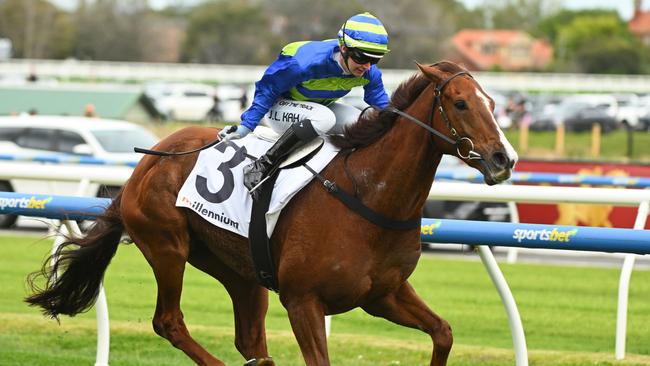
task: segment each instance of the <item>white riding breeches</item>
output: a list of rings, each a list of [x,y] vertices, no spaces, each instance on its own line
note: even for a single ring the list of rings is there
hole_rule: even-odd
[[[289,128],[294,123],[305,119],[309,119],[313,127],[320,136],[327,133],[335,134],[339,134],[343,132],[344,126],[354,123],[358,120],[361,110],[349,105],[337,102],[331,104],[327,106],[313,102],[303,101],[298,101],[287,99],[279,99],[270,109],[265,117],[268,124],[274,131],[281,134]]]

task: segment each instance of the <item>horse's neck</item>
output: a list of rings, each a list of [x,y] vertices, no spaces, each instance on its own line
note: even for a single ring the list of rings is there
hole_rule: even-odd
[[[395,122],[393,128],[374,144],[358,151],[351,170],[353,176],[359,187],[360,194],[364,202],[372,207],[376,207],[386,214],[390,213],[392,217],[403,219],[410,218],[420,215],[422,207],[428,195],[436,169],[440,161],[441,153],[436,151],[431,140],[431,135],[423,128],[405,119],[401,118]],[[426,106],[419,108],[409,108],[410,114],[421,121],[425,121],[428,117],[428,110]]]

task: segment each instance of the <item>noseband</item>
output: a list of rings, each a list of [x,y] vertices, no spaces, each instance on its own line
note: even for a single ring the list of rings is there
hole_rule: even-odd
[[[484,160],[480,154],[474,150],[474,145],[471,139],[465,136],[461,137],[451,123],[443,107],[441,98],[444,87],[451,81],[457,77],[464,75],[472,77],[467,71],[461,71],[450,76],[434,88],[434,98],[428,120],[428,124],[423,122],[412,116],[392,106],[388,106],[384,109],[397,114],[415,123],[428,131],[434,135],[455,146],[459,157],[466,160]],[[433,128],[433,120],[436,108],[437,107],[451,134],[455,140]],[[462,155],[461,148],[464,143],[469,147],[466,155]],[[373,106],[374,109],[380,109]]]

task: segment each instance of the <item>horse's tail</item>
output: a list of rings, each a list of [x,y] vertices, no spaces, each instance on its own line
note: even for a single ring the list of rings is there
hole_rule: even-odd
[[[58,319],[59,313],[71,316],[84,312],[90,309],[98,296],[100,287],[105,271],[116,252],[124,227],[120,211],[121,191],[102,216],[98,217],[95,223],[89,230],[85,237],[77,238],[71,235],[66,237],[66,241],[50,256],[46,260],[41,270],[30,274],[26,280],[33,293],[24,300],[31,306],[40,306],[45,315]],[[46,282],[44,289],[37,285],[36,280],[40,277],[44,277]],[[75,244],[80,248],[67,248]]]

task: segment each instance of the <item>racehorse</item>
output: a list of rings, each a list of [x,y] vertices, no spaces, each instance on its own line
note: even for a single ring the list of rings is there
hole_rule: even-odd
[[[247,238],[213,226],[188,209],[175,206],[178,191],[195,164],[196,154],[171,157],[145,156],[137,166],[128,182],[84,238],[70,238],[62,248],[74,244],[80,246],[57,251],[53,266],[47,260],[42,269],[28,278],[34,292],[26,301],[41,308],[46,315],[57,318],[59,314],[74,315],[88,309],[94,303],[105,270],[116,251],[125,230],[152,266],[157,284],[157,302],[152,323],[154,331],[201,365],[225,365],[193,339],[186,328],[180,306],[184,268],[189,263],[221,282],[231,296],[235,317],[235,346],[249,365],[275,365],[267,351],[265,320],[269,292],[257,282]],[[317,180],[312,180],[283,210],[270,240],[278,283],[280,301],[287,310],[291,326],[307,365],[329,365],[324,316],[345,312],[359,306],[368,313],[430,334],[433,343],[431,365],[446,365],[453,339],[450,325],[426,306],[407,280],[415,268],[421,253],[420,227],[405,229],[385,228],[369,221],[333,197]],[[483,174],[486,184],[493,185],[509,178],[517,156],[493,117],[494,102],[466,70],[453,63],[444,61],[431,65],[417,65],[421,71],[403,83],[393,94],[390,107],[381,111],[367,111],[344,134],[332,139],[341,151],[320,174],[357,198],[374,212],[394,220],[419,220],[442,154],[457,155]],[[167,151],[186,151],[204,146],[218,137],[218,128],[189,127],[178,131],[161,141],[155,149]],[[45,288],[40,289],[34,282],[37,273],[47,277]]]

